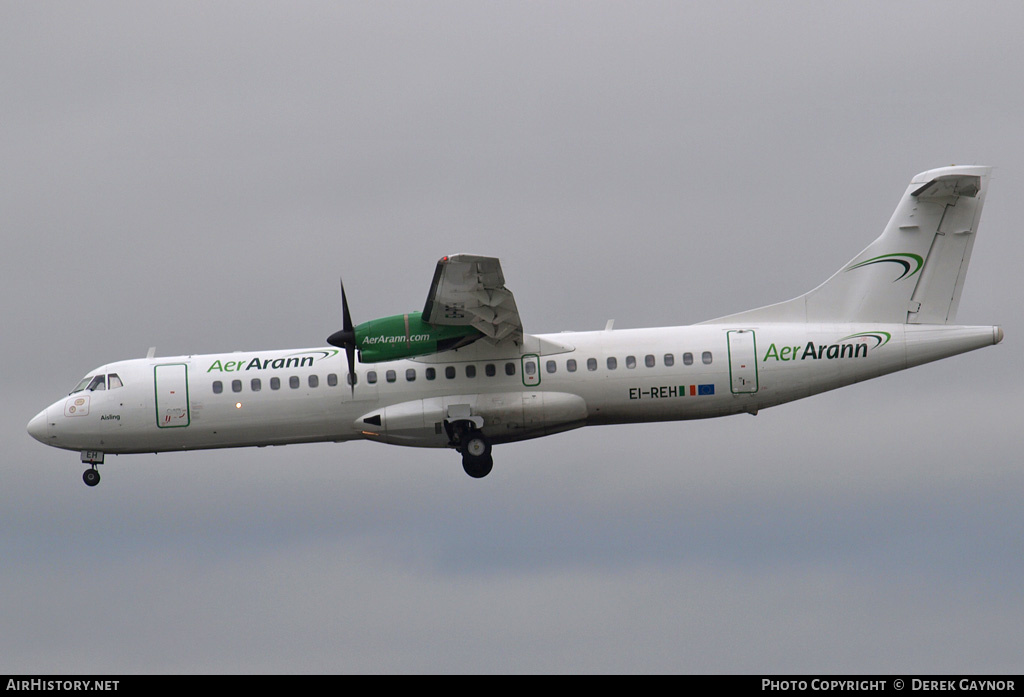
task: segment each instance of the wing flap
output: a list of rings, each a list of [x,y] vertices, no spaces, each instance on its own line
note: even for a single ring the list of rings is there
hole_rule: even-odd
[[[438,263],[423,312],[423,319],[430,324],[460,326],[473,326],[493,342],[508,340],[518,342],[522,341],[523,329],[513,295],[504,285],[504,279],[499,260],[495,258],[464,254],[443,257]]]

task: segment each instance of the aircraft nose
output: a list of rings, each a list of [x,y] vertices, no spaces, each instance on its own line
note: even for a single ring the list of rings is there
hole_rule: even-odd
[[[32,437],[41,442],[45,443],[48,429],[47,410],[44,409],[31,420],[27,427],[28,432]]]

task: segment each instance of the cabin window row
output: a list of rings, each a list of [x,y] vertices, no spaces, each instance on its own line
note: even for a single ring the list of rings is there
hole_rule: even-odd
[[[425,379],[429,381],[437,380],[439,370],[434,367],[426,367],[423,372]],[[468,379],[477,377],[478,367],[474,364],[466,364],[463,372]],[[488,363],[483,366],[485,376],[494,377],[499,373],[496,364]],[[383,372],[386,383],[395,383],[398,379],[398,371],[390,369]],[[504,375],[515,376],[517,371],[515,362],[506,362],[503,367]],[[458,376],[456,366],[445,366],[443,376],[447,379],[454,379]],[[624,362],[626,369],[635,369],[638,365],[637,356],[627,355]],[[291,389],[297,389],[301,387],[302,382],[299,376],[289,376],[287,386]],[[404,371],[406,382],[414,382],[418,375],[416,368],[409,368]],[[656,367],[657,361],[653,354],[648,354],[643,357],[643,364],[649,368]],[[370,370],[365,374],[368,384],[376,384],[379,379],[378,371]],[[259,392],[263,387],[261,378],[252,378],[250,382],[250,391]],[[565,364],[566,370],[571,373],[575,372],[580,368],[576,359],[568,359]],[[308,375],[307,384],[309,388],[319,388],[320,380],[319,375]],[[599,363],[597,358],[588,358],[585,363],[587,371],[597,371]],[[271,377],[268,382],[271,390],[279,390],[282,386],[281,377]],[[235,379],[230,382],[231,391],[237,393],[243,391],[243,380]],[[676,363],[674,354],[667,353],[662,356],[663,365],[670,367]],[[607,370],[617,370],[619,358],[612,356],[606,359]],[[558,371],[556,360],[546,360],[545,369],[550,375]],[[326,383],[333,388],[339,384],[337,373],[327,374]],[[701,354],[701,361],[707,366],[713,363],[713,355],[709,350]],[[215,394],[224,393],[224,383],[218,380],[213,382],[212,389]],[[694,354],[687,352],[682,354],[683,365],[692,365],[694,361]],[[528,362],[527,367],[532,368],[533,364]],[[350,382],[350,376],[346,376],[346,382]]]
[[[638,357],[633,355],[627,355],[624,362],[626,369],[635,369],[638,365]],[[648,354],[643,357],[643,364],[650,369],[657,366],[657,357],[652,354]],[[617,370],[619,363],[618,357],[611,356],[606,358],[606,369],[611,370]],[[662,356],[663,366],[670,367],[675,366],[675,354],[667,353]],[[558,366],[556,360],[546,360],[545,369],[547,373],[552,374],[557,372]],[[701,354],[701,362],[707,366],[713,363],[713,355],[711,351],[706,351]],[[597,358],[587,358],[586,367],[588,371],[597,371],[599,363]],[[682,354],[682,363],[688,366],[694,364],[694,353],[686,352]],[[578,371],[578,365],[576,359],[567,359],[566,364],[566,370],[571,373]]]
[[[483,366],[484,375],[488,377],[495,377],[498,373],[498,366],[492,362]],[[464,368],[464,375],[468,378],[476,378],[478,373],[478,366],[474,364],[466,364]],[[429,381],[437,380],[438,376],[438,368],[428,367],[423,370],[424,378]],[[506,376],[515,376],[517,373],[516,362],[506,362],[503,367],[503,371]],[[455,366],[446,366],[443,372],[445,379],[456,379],[458,371]],[[398,381],[398,372],[394,370],[385,370],[384,375],[385,382],[392,383]],[[404,371],[406,382],[412,382],[416,380],[418,374],[416,368],[409,368]],[[377,384],[379,377],[377,371],[371,370],[366,372],[366,379],[369,384]]]
[[[249,383],[250,390],[257,393],[263,389],[263,382],[261,378],[252,378]],[[288,388],[297,389],[301,387],[302,381],[298,376],[289,376],[288,381]],[[307,378],[307,385],[311,388],[317,388],[320,384],[320,376],[310,374]],[[279,390],[282,386],[281,377],[271,377],[268,382],[271,390]],[[230,382],[231,391],[237,393],[243,391],[243,382],[240,378]],[[328,386],[333,387],[338,386],[338,378],[337,374],[332,373],[327,375],[326,382]],[[222,381],[218,380],[213,382],[212,389],[215,394],[221,394],[224,390],[224,385]]]
[[[658,362],[654,354],[648,354],[643,357],[644,366],[654,368]],[[509,376],[516,376],[516,363],[507,361],[504,365],[504,373]],[[464,369],[466,377],[474,379],[477,375],[477,365],[467,364]],[[663,364],[669,368],[675,364],[675,354],[667,353],[662,356]],[[437,379],[437,368],[429,367],[424,370],[424,377],[430,381]],[[484,374],[489,377],[493,377],[498,373],[495,364],[484,364]],[[405,381],[410,382],[417,380],[417,371],[413,367],[405,370]],[[557,361],[548,359],[545,364],[546,373],[552,374],[557,372]],[[446,366],[444,370],[445,379],[453,379],[458,375],[455,366]],[[392,384],[398,380],[398,373],[394,370],[386,370],[385,381]],[[638,364],[636,356],[628,355],[625,359],[625,368],[634,369]],[[713,363],[713,353],[705,350],[701,355],[702,364],[709,365]],[[682,363],[688,366],[694,364],[694,353],[686,352],[682,354]],[[607,369],[614,370],[618,368],[618,358],[609,356],[606,360]],[[588,357],[586,364],[588,371],[596,371],[598,367],[598,359]],[[567,359],[566,370],[571,373],[578,370],[577,359]],[[367,381],[371,384],[377,383],[378,379],[377,371],[367,371]],[[534,365],[528,362],[525,367],[529,371]]]
[[[254,392],[262,391],[263,386],[261,378],[252,378],[250,382],[250,390]],[[288,388],[297,389],[301,387],[302,382],[299,376],[289,376],[288,381]],[[485,364],[483,373],[489,377],[497,376],[498,370],[495,364]],[[388,370],[384,372],[385,382],[394,383],[399,378],[396,370]],[[370,370],[365,374],[368,384],[376,384],[379,379],[378,371]],[[424,370],[424,377],[428,380],[436,380],[438,373],[437,368],[429,367]],[[509,362],[504,364],[504,373],[509,376],[516,376],[516,363]],[[466,377],[473,378],[477,377],[477,365],[469,364],[464,368]],[[243,382],[240,378],[230,382],[231,391],[237,393],[243,391]],[[281,377],[271,377],[269,381],[270,390],[278,390],[282,387]],[[308,375],[307,380],[308,387],[317,388],[321,382],[318,375]],[[222,394],[226,387],[221,380],[213,381],[212,389],[215,394]],[[445,366],[444,371],[445,378],[453,379],[458,375],[455,366]],[[412,382],[417,379],[417,369],[410,368],[405,371],[405,381]],[[338,374],[327,374],[327,385],[333,387],[338,385]],[[346,375],[346,383],[351,385],[351,376]],[[358,383],[359,377],[357,373],[356,382]]]

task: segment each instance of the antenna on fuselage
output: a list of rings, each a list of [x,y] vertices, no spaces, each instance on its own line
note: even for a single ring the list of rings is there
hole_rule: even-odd
[[[148,350],[146,356],[147,359],[151,359],[155,357],[156,349],[155,345],[148,348]]]

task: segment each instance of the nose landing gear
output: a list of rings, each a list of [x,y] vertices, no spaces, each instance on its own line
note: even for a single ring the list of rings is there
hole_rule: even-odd
[[[89,469],[85,470],[82,476],[85,484],[90,487],[95,487],[100,481],[100,474],[96,466],[104,462],[104,453],[99,451],[81,451],[81,462],[90,465]]]

